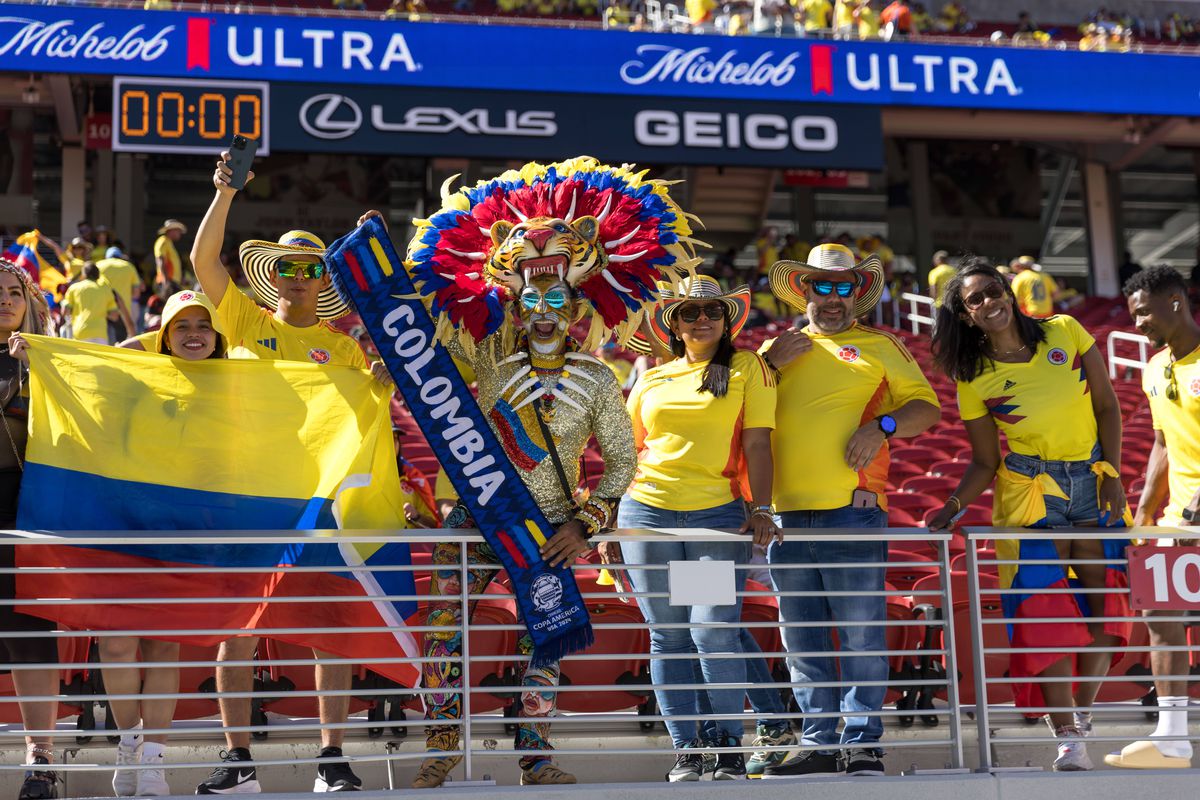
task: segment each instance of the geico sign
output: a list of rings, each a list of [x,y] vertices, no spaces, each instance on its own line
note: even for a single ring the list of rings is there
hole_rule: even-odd
[[[638,143],[650,147],[745,148],[757,150],[780,151],[792,147],[801,151],[828,152],[836,149],[839,141],[837,124],[834,119],[823,116],[788,116],[763,113],[746,114],[690,111],[682,113],[664,110],[642,110],[635,115],[635,138]]]

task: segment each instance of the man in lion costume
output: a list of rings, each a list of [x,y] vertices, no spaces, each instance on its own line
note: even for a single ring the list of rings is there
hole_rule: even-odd
[[[549,564],[569,563],[591,549],[590,538],[611,525],[617,503],[634,477],[636,458],[630,420],[612,370],[588,353],[610,337],[627,342],[658,298],[657,280],[679,280],[697,265],[689,218],[670,198],[666,185],[628,167],[611,168],[586,157],[548,165],[532,164],[457,192],[443,186],[442,207],[427,220],[419,220],[406,265],[438,326],[438,337],[455,357],[472,365],[477,377],[479,403],[504,450],[556,532],[542,549]],[[462,719],[461,632],[426,633],[424,687],[445,691],[428,695],[426,717],[429,721]],[[446,627],[460,625],[459,546],[447,543],[436,546],[427,625]],[[577,780],[549,760],[548,724],[520,724],[514,749],[531,752],[520,760],[522,784],[569,784]],[[519,717],[547,718],[555,711],[559,670],[556,662],[525,668]],[[468,546],[470,594],[483,593],[501,561],[485,542]],[[579,461],[590,437],[595,436],[604,457],[605,471],[590,498],[579,495]],[[416,788],[440,787],[461,757],[440,754],[424,760],[412,785]],[[426,730],[428,750],[445,753],[459,749],[459,726],[434,724]],[[448,516],[445,527],[476,527],[461,503]],[[571,337],[572,326],[587,321],[582,342]],[[529,655],[533,646],[527,634],[519,640],[519,653]]]

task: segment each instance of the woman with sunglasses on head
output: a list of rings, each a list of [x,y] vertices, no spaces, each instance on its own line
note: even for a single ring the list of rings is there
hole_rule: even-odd
[[[958,406],[972,445],[972,461],[955,492],[927,522],[932,531],[950,529],[959,513],[996,482],[993,516],[996,527],[1068,527],[1119,526],[1127,516],[1126,499],[1119,477],[1122,429],[1119,405],[1094,340],[1075,319],[1061,314],[1037,321],[1022,313],[1005,278],[982,259],[968,259],[947,285],[934,330],[933,353],[937,365],[958,383]],[[1124,568],[1065,562],[1081,559],[1120,559],[1129,540],[997,540],[997,559],[1062,560],[1063,565],[1000,565],[1002,587],[1027,589],[1029,593],[1003,595],[1007,618],[1074,617],[1078,624],[1011,624],[1013,647],[1097,647],[1095,653],[1013,653],[1010,668],[1013,677],[1084,677],[1073,692],[1070,682],[1016,684],[1017,706],[1091,707],[1101,684],[1093,679],[1105,676],[1118,648],[1128,642],[1130,623],[1088,623],[1088,618],[1129,616],[1124,594],[1039,594],[1039,590],[1079,585],[1092,589],[1126,587]],[[1055,771],[1089,770],[1093,767],[1081,738],[1092,730],[1090,711],[1050,712],[1047,719],[1060,741]],[[1010,453],[1001,459],[1000,432],[1005,434]]]
[[[749,315],[750,293],[746,287],[725,294],[714,279],[701,275],[664,293],[651,325],[653,337],[667,344],[674,359],[643,373],[627,399],[640,461],[637,474],[618,511],[618,528],[732,528],[765,545],[779,536],[771,511],[772,474],[771,437],[775,416],[774,377],[758,355],[733,348],[732,340]],[[638,602],[648,624],[705,623],[707,627],[651,629],[651,656],[699,653],[704,684],[743,684],[747,679],[744,659],[706,658],[706,654],[743,652],[739,640],[741,601],[721,606],[671,606],[666,597],[638,597]],[[688,689],[657,689],[656,696],[676,749],[683,750],[666,778],[671,781],[698,781],[704,771],[703,756],[686,751],[702,746],[740,747],[743,732],[740,720],[714,720],[715,741],[700,742],[696,719],[670,719],[703,713],[698,692]],[[624,542],[620,547],[626,564],[665,566],[669,561],[714,560],[749,563],[751,538],[724,541]],[[697,682],[693,659],[651,658],[651,677],[656,686]],[[740,714],[745,705],[745,689],[708,689],[709,706],[716,715]],[[667,571],[631,568],[627,573],[635,592],[667,593]],[[718,756],[713,779],[733,779],[746,776],[743,754],[723,751]],[[739,570],[737,584],[744,583],[744,572]]]

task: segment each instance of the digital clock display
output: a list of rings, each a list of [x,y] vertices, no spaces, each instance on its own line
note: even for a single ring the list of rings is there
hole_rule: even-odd
[[[113,150],[131,152],[217,154],[227,147],[235,134],[259,141],[258,155],[269,154],[269,85],[264,82],[193,80],[158,80],[118,77],[114,79],[113,125]]]

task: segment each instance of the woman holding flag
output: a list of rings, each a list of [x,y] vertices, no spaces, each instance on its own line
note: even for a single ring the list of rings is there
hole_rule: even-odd
[[[927,522],[931,531],[950,529],[959,513],[984,492],[995,477],[994,524],[998,527],[1120,526],[1129,513],[1120,479],[1121,416],[1116,397],[1094,340],[1075,319],[1062,315],[1036,321],[1022,313],[1007,280],[992,266],[983,260],[968,260],[947,285],[934,330],[933,353],[938,366],[958,383],[958,405],[973,448],[972,462],[955,492]],[[1090,623],[1088,617],[1128,617],[1127,593],[1049,594],[1042,591],[1080,585],[1092,589],[1127,587],[1125,568],[1078,561],[1121,558],[1129,540],[1010,540],[997,540],[997,558],[1044,563],[999,566],[1002,587],[1026,589],[1028,593],[1003,595],[1006,618],[1024,618],[1009,627],[1014,648],[1095,647],[1094,653],[1013,653],[1010,674],[1034,680],[1014,686],[1017,705],[1088,709],[1094,704],[1100,682],[1084,680],[1073,690],[1070,682],[1038,682],[1036,678],[1103,677],[1130,634],[1130,622]],[[1092,730],[1090,711],[1051,711],[1047,718],[1059,741],[1055,771],[1079,771],[1093,768],[1082,738]],[[1077,618],[1076,624],[1032,624],[1038,617]],[[1011,452],[1002,460],[998,432],[1004,432]]]
[[[20,354],[21,332],[39,334],[45,332],[49,312],[42,295],[26,271],[6,258],[0,258],[0,334],[7,342],[0,350],[0,419],[7,442],[0,444],[0,529],[14,529],[27,440],[28,392],[28,364]],[[0,574],[0,659],[15,665],[55,664],[59,661],[57,643],[53,637],[9,638],[8,633],[53,632],[55,623],[20,613],[10,602],[15,598],[15,574]],[[52,739],[48,734],[26,735],[26,763],[34,768],[27,772],[19,794],[20,800],[43,800],[58,797],[58,781],[56,773],[45,768],[53,761]],[[12,669],[14,689],[17,697],[57,695],[59,690],[59,670],[51,668]],[[46,731],[54,728],[57,717],[57,701],[20,701],[20,710],[24,729]],[[0,568],[15,568],[15,547],[3,545],[0,549]]]

